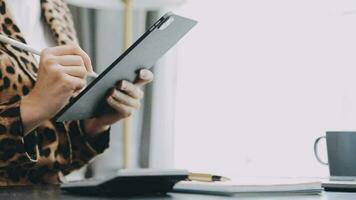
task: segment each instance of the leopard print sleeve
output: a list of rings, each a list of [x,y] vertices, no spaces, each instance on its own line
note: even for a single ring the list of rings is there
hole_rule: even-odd
[[[8,167],[14,165],[23,165],[35,163],[37,161],[38,149],[36,146],[32,147],[32,140],[31,140],[36,133],[32,132],[25,137],[24,134],[23,127],[20,115],[20,100],[16,100],[14,101],[8,102],[0,105],[0,162],[0,168],[4,167]]]
[[[0,168],[12,166],[17,165],[22,165],[33,164],[37,162],[38,156],[39,154],[37,145],[32,141],[36,136],[36,131],[31,132],[25,136],[22,123],[20,109],[21,101],[21,97],[16,93],[10,93],[0,92]],[[13,65],[12,59],[5,55],[0,52],[0,65],[2,69],[8,69],[6,75],[0,71],[0,91],[4,91],[11,87],[10,85],[14,76],[16,72],[10,70]]]
[[[96,156],[104,152],[109,146],[110,134],[110,130],[100,133],[95,137],[88,137],[84,130],[83,121],[79,120],[68,122],[69,128],[69,133],[71,142],[72,150],[72,163],[69,168],[65,169],[63,172],[65,175],[70,173],[72,171],[80,168],[92,160]]]

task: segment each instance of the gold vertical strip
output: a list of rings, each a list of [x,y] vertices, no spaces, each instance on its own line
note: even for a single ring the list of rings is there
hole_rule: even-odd
[[[132,35],[133,25],[132,13],[133,7],[133,0],[123,0],[124,4],[124,48],[125,50],[129,48],[131,46],[132,42],[132,38],[133,34]]]
[[[132,0],[122,0],[124,4],[124,48],[125,50],[129,48],[132,42],[132,26],[133,22],[132,15]],[[130,155],[130,143],[131,123],[131,118],[125,118],[123,122],[123,168],[127,169],[128,167],[129,169]]]

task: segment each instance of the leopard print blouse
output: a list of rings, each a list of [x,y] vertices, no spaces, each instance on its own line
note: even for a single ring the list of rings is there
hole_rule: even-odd
[[[43,184],[57,184],[61,182],[63,176],[68,174],[73,171],[80,168],[106,149],[109,142],[109,131],[101,134],[95,138],[88,138],[82,126],[82,121],[69,121],[61,123],[50,120],[46,121],[33,131],[25,136],[21,119],[20,110],[21,98],[29,93],[36,83],[38,65],[33,55],[11,45],[0,42],[0,186]],[[46,22],[49,26],[58,45],[63,45],[69,43],[77,43],[76,33],[74,28],[71,14],[64,0],[41,0],[42,15]],[[0,0],[0,33],[17,40],[26,43],[24,38],[6,6],[6,0]]]

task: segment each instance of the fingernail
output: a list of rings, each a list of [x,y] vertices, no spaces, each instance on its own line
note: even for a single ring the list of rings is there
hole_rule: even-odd
[[[141,80],[142,79],[146,78],[147,74],[145,70],[141,70],[139,75],[140,75]]]
[[[126,90],[127,86],[124,80],[123,82],[122,80],[120,89],[122,90]]]

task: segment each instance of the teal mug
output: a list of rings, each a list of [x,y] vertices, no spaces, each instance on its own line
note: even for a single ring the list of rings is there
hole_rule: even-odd
[[[356,176],[356,132],[348,131],[331,131],[326,133],[326,136],[322,136],[316,139],[314,145],[314,152],[315,156],[319,163],[324,165],[328,165],[329,167],[330,176]],[[327,155],[328,161],[323,161],[318,153],[318,146],[320,142],[325,139],[326,141],[327,151]]]

